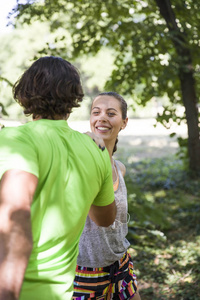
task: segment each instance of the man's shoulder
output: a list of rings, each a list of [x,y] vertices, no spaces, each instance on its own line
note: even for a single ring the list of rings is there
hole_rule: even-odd
[[[9,135],[11,136],[17,134],[17,133],[22,131],[22,128],[20,128],[24,125],[18,125],[20,126],[12,127],[5,127],[0,130],[0,135],[1,137],[5,136],[9,136]]]
[[[106,148],[102,150],[89,135],[73,130],[74,141],[76,140],[77,142],[75,146],[77,149],[77,146],[84,156],[85,150],[87,153],[87,158],[90,159],[90,163],[92,160],[95,161],[95,164],[105,168],[107,170],[108,165],[110,165],[110,159],[109,154]]]

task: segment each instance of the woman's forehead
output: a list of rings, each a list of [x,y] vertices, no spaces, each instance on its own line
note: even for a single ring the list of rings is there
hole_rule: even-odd
[[[107,108],[113,108],[117,109],[115,108],[121,109],[119,100],[112,96],[104,95],[100,95],[96,97],[93,102],[92,107],[92,108],[96,107],[103,106]]]

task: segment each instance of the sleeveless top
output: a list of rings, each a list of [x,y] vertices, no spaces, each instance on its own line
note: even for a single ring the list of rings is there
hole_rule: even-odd
[[[130,244],[126,238],[128,232],[127,217],[128,206],[127,201],[127,191],[123,176],[119,167],[117,161],[115,161],[119,178],[119,183],[118,188],[115,192],[115,198],[117,209],[117,213],[116,218],[113,224],[108,227],[97,226],[88,216],[86,220],[85,226],[79,242],[79,253],[77,263],[79,266],[95,268],[103,267],[108,266],[112,264],[116,261],[122,258],[123,255],[127,250]]]

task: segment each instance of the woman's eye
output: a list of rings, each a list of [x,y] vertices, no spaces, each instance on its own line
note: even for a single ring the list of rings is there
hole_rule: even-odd
[[[100,112],[96,111],[93,111],[92,114],[94,115],[96,115]]]

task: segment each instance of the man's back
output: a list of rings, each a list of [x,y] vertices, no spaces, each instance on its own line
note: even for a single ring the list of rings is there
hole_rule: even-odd
[[[107,151],[99,151],[97,147],[88,136],[81,134],[70,129],[65,121],[43,120],[43,119],[21,126],[16,129],[6,129],[2,130],[2,134],[5,147],[8,150],[3,149],[1,159],[4,160],[8,157],[7,168],[20,168],[27,172],[31,173],[39,178],[38,184],[32,204],[31,209],[31,215],[33,239],[33,249],[26,272],[20,299],[26,300],[49,299],[71,299],[72,285],[74,277],[74,273],[78,251],[78,243],[84,224],[87,214],[92,203],[101,206],[110,204],[114,200],[113,192],[110,188],[112,184],[111,169],[107,167],[110,162]],[[5,152],[9,153],[9,147],[17,152],[7,156]]]

